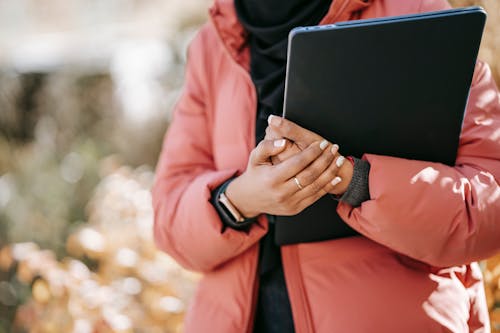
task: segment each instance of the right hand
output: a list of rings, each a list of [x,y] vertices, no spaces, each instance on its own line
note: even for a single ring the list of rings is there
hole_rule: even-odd
[[[281,153],[286,148],[284,139],[264,140],[251,152],[246,171],[230,183],[225,194],[244,217],[249,218],[254,217],[262,213],[266,213],[274,215],[295,215],[319,199],[335,186],[330,183],[336,176],[338,168],[333,162],[336,152],[331,150],[332,145],[325,140],[314,142],[300,152],[277,165],[271,164],[271,158]],[[303,189],[297,186],[294,177],[298,179]]]
[[[277,116],[271,115],[268,119],[269,126],[266,129],[266,134],[265,139],[270,139],[274,140],[283,138],[287,138],[286,149],[271,158],[274,165],[278,164],[299,152],[313,142],[318,140],[322,140],[321,136],[296,124],[289,120]],[[328,193],[340,196],[345,193],[352,179],[354,170],[352,163],[342,163],[346,160],[342,157],[342,162],[340,162],[340,168],[338,173],[339,183]],[[335,148],[337,155],[335,160],[336,164],[341,156],[338,151],[339,147],[335,144]]]

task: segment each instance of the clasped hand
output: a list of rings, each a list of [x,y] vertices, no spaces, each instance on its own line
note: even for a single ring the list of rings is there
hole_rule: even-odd
[[[339,195],[345,191],[352,177],[352,163],[344,163],[345,159],[338,152],[339,147],[325,140],[320,136],[299,126],[291,121],[275,116],[270,116],[266,136],[251,153],[245,172],[235,179],[227,188],[226,194],[242,215],[248,218],[264,213],[276,215],[293,215],[297,214],[328,193]]]

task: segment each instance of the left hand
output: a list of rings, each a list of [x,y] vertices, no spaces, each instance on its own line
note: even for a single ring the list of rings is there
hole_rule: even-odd
[[[266,130],[266,135],[265,139],[278,139],[283,138],[287,139],[286,147],[284,151],[272,158],[273,164],[278,164],[301,151],[314,142],[322,139],[321,136],[298,125],[287,119],[276,116],[270,116],[268,120],[269,125]],[[347,163],[343,163],[338,172],[338,176],[343,180],[331,190],[329,192],[330,194],[341,195],[347,190],[353,175],[353,165],[347,161]],[[332,163],[336,163],[341,155],[338,152],[338,146],[335,144],[333,149],[337,149],[337,155]]]

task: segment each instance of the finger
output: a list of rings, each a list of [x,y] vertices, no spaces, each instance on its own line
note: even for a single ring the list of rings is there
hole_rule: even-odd
[[[281,162],[286,160],[292,156],[300,152],[301,150],[296,144],[291,142],[292,141],[287,140],[286,147],[286,149],[282,152],[276,156],[272,157],[273,164],[278,164]]]
[[[324,189],[326,190],[331,194],[337,195],[341,195],[345,193],[347,190],[352,180],[354,168],[354,164],[350,162],[345,162],[347,163],[344,163],[342,168],[339,170],[338,175],[341,179],[341,180],[337,185]],[[347,158],[346,161],[348,161]]]
[[[297,214],[313,204],[327,193],[328,192],[326,192],[322,190],[317,192],[316,192],[311,195],[304,198],[300,200],[297,204],[298,212],[295,213]]]
[[[327,192],[325,188],[337,175],[339,168],[335,161],[338,156],[338,145],[334,144],[328,151],[330,153],[324,153],[325,156],[329,155],[329,158],[323,161],[327,163],[322,170],[319,168],[314,171],[315,173],[314,178],[307,180],[308,172],[312,171],[312,165],[302,171],[302,172],[295,176],[302,187],[301,190],[293,178],[287,183],[287,190],[291,190],[295,189],[294,193],[297,197],[296,200],[301,200],[306,197],[311,195],[316,192],[321,191]]]
[[[340,155],[337,155],[334,161],[326,171],[318,178],[316,182],[297,192],[291,197],[299,202],[297,204],[299,210],[301,211],[311,205],[323,196],[328,193],[338,185],[342,180],[339,176],[337,176],[338,171],[342,166],[345,161],[344,157]],[[321,185],[325,186],[321,189],[316,191],[317,188],[323,186]]]
[[[277,140],[262,140],[252,152],[250,156],[250,163],[253,165],[266,164],[270,164],[270,157],[277,155],[285,149],[286,143],[286,139],[279,139]]]
[[[284,137],[288,139],[297,143],[301,149],[303,149],[315,141],[321,140],[321,137],[317,134],[302,127],[287,119],[273,115],[269,115],[268,121],[269,127],[271,127],[274,133],[281,137]]]
[[[282,137],[275,131],[274,131],[272,127],[268,126],[266,128],[265,135],[265,139],[278,139]]]
[[[275,171],[274,169],[276,179],[281,182],[284,182],[292,178],[304,169],[321,155],[325,150],[329,144],[325,139],[320,142],[314,142],[305,149],[279,164],[275,166]]]
[[[330,168],[335,157],[335,155],[327,148],[320,156],[304,169],[295,176],[296,180],[292,178],[293,182],[295,186],[295,191],[300,191],[302,195],[306,196],[313,192],[321,191],[325,186],[325,184],[321,182],[318,182],[318,178],[329,168]],[[302,188],[302,189],[298,186],[297,181],[298,181]]]
[[[333,190],[343,180],[338,174],[340,169],[345,161],[344,157],[339,155],[335,159],[325,171],[310,185],[303,189],[303,193],[298,194],[305,196],[311,196],[314,192],[321,191],[327,193]]]

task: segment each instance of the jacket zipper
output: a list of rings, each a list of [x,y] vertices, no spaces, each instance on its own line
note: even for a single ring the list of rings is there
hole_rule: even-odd
[[[296,245],[292,245],[282,249],[283,265],[285,274],[285,278],[292,308],[292,313],[296,332],[301,333],[313,333],[314,331],[310,310],[302,279],[302,275],[300,270],[298,254],[298,249]],[[233,58],[218,31],[217,25],[210,14],[210,19],[217,33],[216,34],[223,47],[223,51],[233,62],[250,88],[250,94],[251,108],[253,119],[256,115],[257,97],[255,87],[247,70]],[[259,282],[257,269],[258,265],[256,260],[255,264],[256,266],[254,280],[250,303],[251,307],[245,320],[244,327],[247,327],[246,332],[253,333],[254,324],[254,320],[257,302]],[[341,7],[334,19],[340,16],[347,6],[348,1],[344,1],[340,6]],[[255,124],[251,130],[255,133]],[[257,259],[259,250],[257,247]],[[322,24],[326,23],[322,19]],[[255,147],[255,142],[251,141]]]
[[[296,246],[290,246],[290,249],[283,251],[283,266],[285,273],[285,279],[287,283],[287,288],[289,295],[292,308],[292,313],[296,332],[313,332],[312,324],[309,313],[304,302],[305,296],[301,279],[300,268],[295,264],[296,267],[292,267],[293,263],[297,263],[298,256],[296,252]],[[247,70],[236,61],[231,55],[217,30],[217,26],[211,16],[209,16],[212,23],[217,33],[217,36],[223,47],[223,51],[232,61],[241,73],[243,78],[251,88],[251,106],[254,111],[252,114],[255,119],[256,115],[257,98],[255,87]],[[256,268],[254,276],[253,290],[250,302],[251,309],[244,321],[244,326],[247,333],[253,333],[254,324],[254,320],[257,302],[259,282],[257,269]],[[286,253],[291,250],[290,256],[294,258],[287,259]],[[294,276],[298,277],[296,280],[300,282],[295,286]],[[304,318],[303,328],[298,324],[302,324],[302,318]],[[252,129],[255,133],[255,124]],[[259,250],[257,250],[257,259]],[[255,263],[257,268],[257,260]],[[251,140],[255,144],[256,143]]]
[[[310,309],[303,281],[299,263],[298,249],[297,245],[290,245],[288,246],[283,246],[281,250],[283,261],[283,266],[285,274],[285,278],[290,299],[295,328],[296,333],[313,333],[314,331]]]

